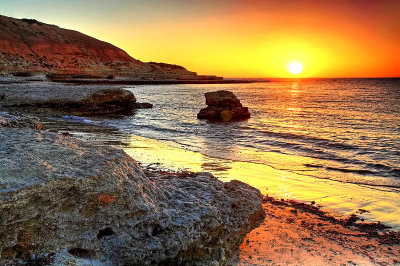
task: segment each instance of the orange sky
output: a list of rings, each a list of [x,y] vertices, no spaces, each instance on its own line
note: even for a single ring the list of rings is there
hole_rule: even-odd
[[[76,0],[65,1],[35,0],[13,0],[0,4],[2,14],[19,18],[27,17],[77,30],[113,44],[125,50],[134,57],[143,61],[157,61],[178,64],[201,74],[213,74],[228,77],[292,77],[287,68],[287,64],[292,61],[300,61],[304,66],[304,71],[297,77],[367,77],[400,76],[400,0],[276,0],[272,1],[250,0],[170,0],[136,1],[116,0],[112,1],[100,0],[88,0],[84,2]]]

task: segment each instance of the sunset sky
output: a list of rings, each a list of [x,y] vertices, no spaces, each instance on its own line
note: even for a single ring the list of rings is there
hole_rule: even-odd
[[[213,74],[228,77],[375,77],[400,76],[400,0],[394,0],[276,0],[272,1],[206,0],[131,0],[67,0],[2,0],[0,4],[0,14],[18,18],[31,18],[63,27],[77,30],[120,47],[138,60],[164,62],[182,65],[201,74]],[[288,65],[292,62],[300,62],[303,66],[303,71],[296,75],[288,72]]]

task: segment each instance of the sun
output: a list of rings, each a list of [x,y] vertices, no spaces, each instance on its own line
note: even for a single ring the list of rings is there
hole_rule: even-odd
[[[294,61],[290,62],[287,66],[287,68],[290,73],[294,75],[300,74],[303,70],[303,64],[297,61]]]

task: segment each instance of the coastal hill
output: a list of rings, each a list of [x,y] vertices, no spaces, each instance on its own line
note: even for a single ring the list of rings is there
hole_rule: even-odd
[[[82,33],[72,30],[64,29],[57,26],[43,23],[33,19],[17,19],[0,15],[0,73],[4,74],[27,75],[34,73],[63,76],[74,75],[80,77],[121,78],[158,80],[175,79],[179,80],[218,79],[214,76],[201,76],[187,70],[181,66],[152,62],[146,63],[133,58],[120,48],[106,42],[98,40]]]

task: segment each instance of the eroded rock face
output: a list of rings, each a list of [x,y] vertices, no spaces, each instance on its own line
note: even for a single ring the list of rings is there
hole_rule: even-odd
[[[135,109],[150,108],[153,106],[148,103],[138,103],[133,93],[127,90],[120,88],[107,88],[92,86],[72,86],[60,85],[56,86],[51,84],[43,83],[25,83],[20,85],[20,84],[7,85],[3,90],[5,95],[3,100],[0,99],[0,103],[6,107],[29,108],[36,112],[54,111],[65,114],[92,116],[118,114],[132,114]]]
[[[0,72],[12,74],[19,77],[26,77],[34,73],[50,74],[54,79],[85,78],[109,78],[128,77],[132,79],[157,79],[161,80],[181,78],[187,80],[197,79],[197,74],[179,66],[167,64],[141,62],[133,58],[121,49],[110,44],[73,30],[64,29],[57,26],[44,23],[31,19],[17,19],[0,15]]]
[[[257,189],[238,181],[223,183],[207,173],[188,173],[182,174],[159,172],[145,174],[135,161],[122,151],[111,147],[96,147],[64,135],[26,129],[0,128],[0,259],[0,264],[37,263],[60,265],[98,264],[103,265],[144,265],[153,263],[176,264],[180,263],[201,264],[224,263],[227,257],[242,242],[245,235],[262,221],[265,215],[261,204],[262,196]]]
[[[250,114],[247,107],[243,107],[238,98],[230,91],[221,90],[214,92],[209,92],[205,93],[206,103],[208,106],[205,108],[201,109],[197,116],[200,119],[206,119],[227,121],[231,121],[248,119],[250,116]]]

